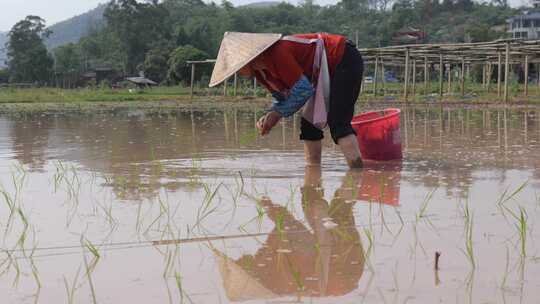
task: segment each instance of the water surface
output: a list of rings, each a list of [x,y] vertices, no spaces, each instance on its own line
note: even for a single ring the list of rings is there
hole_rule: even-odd
[[[253,126],[261,110],[250,108],[151,114],[135,110],[88,114],[48,113],[0,116],[0,224],[2,247],[0,258],[0,293],[4,303],[92,303],[95,296],[97,303],[199,303],[258,302],[375,303],[537,303],[540,282],[540,255],[537,243],[540,200],[540,110],[540,109],[403,108],[402,116],[403,162],[368,162],[362,171],[349,171],[337,147],[326,139],[322,169],[305,167],[301,143],[298,139],[299,117],[281,122],[267,138],[257,137]],[[441,252],[438,272],[434,268],[435,252]]]

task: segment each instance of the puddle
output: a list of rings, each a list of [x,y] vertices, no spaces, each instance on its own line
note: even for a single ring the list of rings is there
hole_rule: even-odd
[[[298,139],[299,117],[281,122],[267,138],[257,138],[253,125],[262,110],[244,108],[227,110],[183,111],[160,114],[126,110],[109,113],[61,114],[50,113],[0,116],[0,239],[0,291],[3,303],[261,303],[307,302],[332,303],[536,303],[540,284],[540,253],[537,243],[540,202],[540,109],[404,108],[402,114],[401,135],[404,152],[403,162],[367,162],[363,171],[349,171],[337,147],[326,138],[322,170],[304,166],[302,146]],[[441,253],[438,271],[434,267],[436,251]]]

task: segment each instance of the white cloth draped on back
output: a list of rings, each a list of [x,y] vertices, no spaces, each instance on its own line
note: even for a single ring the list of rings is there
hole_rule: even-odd
[[[325,128],[327,124],[327,115],[329,110],[330,94],[330,77],[327,56],[324,41],[320,33],[316,39],[307,39],[291,36],[287,36],[280,38],[282,40],[305,44],[316,44],[316,49],[314,59],[311,81],[315,89],[315,93],[308,101],[304,107],[302,115],[305,119],[321,130]]]

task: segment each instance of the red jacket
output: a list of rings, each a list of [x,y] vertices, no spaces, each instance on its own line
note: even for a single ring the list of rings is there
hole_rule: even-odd
[[[303,44],[284,40],[280,40],[267,50],[260,55],[254,60],[265,67],[264,72],[256,71],[255,74],[257,81],[271,91],[285,92],[291,89],[296,82],[304,75],[311,80],[316,44]],[[324,41],[327,55],[330,74],[331,77],[336,67],[341,61],[344,51],[346,40],[344,36],[321,33]],[[300,34],[292,36],[309,39],[317,38],[319,34]]]

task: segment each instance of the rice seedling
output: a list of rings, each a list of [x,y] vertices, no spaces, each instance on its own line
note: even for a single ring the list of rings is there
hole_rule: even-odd
[[[296,270],[294,267],[293,263],[290,260],[288,256],[286,256],[286,260],[288,265],[288,268],[293,278],[295,284],[297,288],[297,291],[303,291],[305,290],[305,286],[301,276],[301,274],[300,270]]]
[[[467,202],[463,208],[464,226],[465,250],[463,251],[466,256],[473,270],[476,268],[476,261],[474,253],[473,236],[473,229],[474,223],[473,216],[473,212],[471,211]]]
[[[522,207],[520,205],[519,210],[520,212],[516,219],[517,220],[516,227],[518,231],[520,240],[520,244],[521,254],[522,257],[527,257],[526,248],[527,232],[528,228],[527,219],[528,221],[528,216],[526,210]]]
[[[66,277],[64,275],[63,278],[64,286],[66,290],[68,304],[72,304],[75,303],[75,293],[77,289],[79,275],[80,275],[81,266],[79,266],[73,279],[71,286],[69,284]]]
[[[83,257],[84,263],[86,270],[86,274],[90,289],[92,298],[92,302],[93,304],[97,304],[97,301],[96,294],[92,278],[91,274],[92,270],[90,265],[88,263],[86,256],[83,251]]]
[[[4,233],[4,237],[6,236],[10,229],[14,218],[13,216],[15,215],[17,209],[15,199],[8,192],[3,189],[0,189],[0,193],[4,199],[4,201],[7,206],[9,210],[9,215],[6,224]]]
[[[374,250],[374,237],[372,232],[370,229],[364,228],[364,232],[369,243],[368,244],[368,248],[364,251],[366,251],[366,256],[365,254],[366,259],[369,258],[369,257]]]
[[[94,245],[81,234],[80,242],[83,249],[82,253],[83,259],[84,264],[86,272],[86,276],[88,281],[91,293],[93,304],[97,304],[96,294],[92,278],[92,273],[97,265],[97,264],[101,257],[99,251],[95,245]],[[90,264],[87,259],[86,253],[84,249],[88,250],[92,254],[93,258]]]
[[[395,235],[393,233],[388,226],[385,219],[384,212],[384,204],[380,203],[378,203],[379,207],[379,213],[382,224],[381,229],[381,237],[383,233],[383,226],[391,235]]]
[[[200,223],[208,216],[217,210],[218,206],[211,208],[210,207],[214,199],[217,195],[221,186],[223,185],[223,183],[219,183],[214,190],[210,190],[210,188],[206,186],[205,187],[206,194],[203,203],[197,212],[197,221],[194,225],[193,227],[199,227]]]
[[[280,238],[281,240],[284,236],[284,217],[285,215],[283,211],[281,209],[276,215],[275,226],[278,232]]]
[[[418,212],[417,215],[417,219],[425,218],[427,215],[427,209],[430,202],[433,196],[433,195],[437,189],[438,188],[435,188],[427,194],[422,202]]]
[[[425,257],[426,255],[427,257],[427,253],[419,237],[418,236],[417,223],[416,221],[411,224],[413,233],[413,246],[411,246],[411,249],[412,257],[416,257],[417,251],[418,246],[422,251]]]
[[[517,195],[528,185],[529,181],[527,180],[517,187],[514,191],[509,194],[508,195],[509,189],[509,187],[506,188],[500,196],[497,202],[497,205],[500,206],[504,205],[507,202],[512,199]]]
[[[190,304],[194,302],[190,300],[192,299],[185,293],[183,286],[182,288],[182,278],[178,272],[176,272],[175,271],[174,276],[176,282],[176,286],[178,289],[178,293],[180,296],[180,302],[181,304],[184,303],[184,298],[188,300],[189,300]]]
[[[405,223],[402,216],[400,210],[399,212],[399,207],[393,207],[393,209],[396,214],[398,218],[400,223],[400,227],[394,237],[394,242],[401,233],[403,230],[405,226]]]

